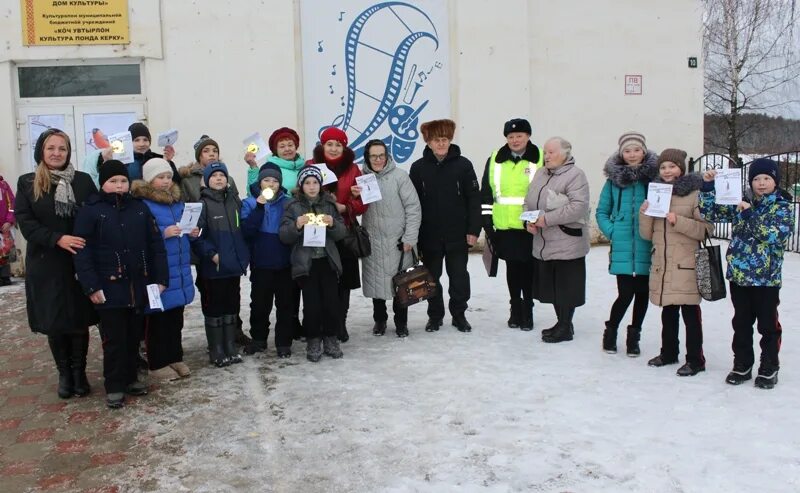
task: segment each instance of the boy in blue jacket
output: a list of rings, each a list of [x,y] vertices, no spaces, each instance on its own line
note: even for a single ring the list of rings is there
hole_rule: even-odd
[[[782,281],[781,276],[785,241],[791,235],[794,225],[794,215],[791,203],[780,189],[780,176],[777,162],[761,157],[750,164],[748,176],[752,197],[746,198],[737,205],[715,204],[714,182],[716,170],[707,170],[703,176],[705,182],[700,201],[700,211],[709,222],[732,222],[732,238],[726,254],[727,274],[734,311],[732,323],[734,332],[732,347],[734,354],[733,370],[726,377],[727,384],[738,385],[751,379],[754,362],[753,339],[753,324],[756,320],[760,336],[761,357],[755,387],[770,389],[777,385],[782,328],[778,318],[779,293]]]
[[[207,165],[203,171],[203,186],[200,199],[204,206],[198,224],[202,234],[193,246],[200,260],[198,267],[198,277],[202,283],[201,302],[210,354],[210,362],[219,367],[242,362],[235,345],[238,318],[240,306],[240,277],[246,274],[249,261],[249,252],[240,227],[240,214],[241,202],[235,192],[229,189],[227,168],[224,163],[216,162]]]
[[[291,276],[290,254],[291,248],[280,241],[279,234],[280,224],[288,197],[285,189],[281,187],[282,173],[280,167],[268,162],[260,169],[257,181],[250,185],[250,196],[244,200],[242,210],[242,231],[250,249],[251,288],[250,319],[252,343],[243,349],[246,355],[266,351],[270,324],[269,319],[274,300],[276,308],[275,342],[278,358],[290,358],[293,332],[292,322],[294,281]]]
[[[149,305],[146,285],[157,284],[162,292],[168,284],[169,277],[163,240],[154,219],[146,205],[130,196],[127,166],[115,159],[104,163],[99,176],[101,192],[90,196],[77,215],[73,234],[86,239],[85,247],[73,257],[77,276],[84,290],[96,307],[100,321],[100,331],[103,342],[103,367],[108,408],[123,407],[125,394],[142,395],[147,394],[147,385],[137,380],[137,366],[138,346],[143,325],[143,309]]]

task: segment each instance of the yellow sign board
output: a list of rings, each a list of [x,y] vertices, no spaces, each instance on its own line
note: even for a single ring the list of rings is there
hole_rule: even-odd
[[[129,30],[128,0],[21,0],[23,45],[79,45],[126,44],[130,43]]]

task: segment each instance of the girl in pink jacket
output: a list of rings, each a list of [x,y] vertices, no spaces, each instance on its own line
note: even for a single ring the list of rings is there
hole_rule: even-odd
[[[10,257],[15,247],[11,231],[15,223],[14,209],[15,205],[15,197],[9,184],[0,175],[0,286],[7,286],[11,284]]]

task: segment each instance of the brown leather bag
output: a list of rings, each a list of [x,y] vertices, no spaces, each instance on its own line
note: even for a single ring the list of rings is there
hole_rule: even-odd
[[[412,248],[413,265],[410,269],[403,270],[402,267],[405,251],[401,255],[400,263],[398,267],[398,272],[392,279],[395,297],[401,306],[407,307],[432,297],[436,294],[437,284],[429,270],[424,266],[419,264],[416,254]]]

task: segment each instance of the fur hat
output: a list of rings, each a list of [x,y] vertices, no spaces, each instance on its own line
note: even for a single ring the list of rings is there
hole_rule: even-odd
[[[34,148],[34,159],[37,164],[43,162],[43,149],[45,141],[51,136],[57,133],[67,135],[62,130],[55,128],[50,128],[42,133],[38,138]],[[69,165],[71,154],[71,144],[69,138],[66,138],[67,152],[65,166]]]
[[[120,161],[112,159],[101,164],[99,172],[99,185],[102,189],[103,184],[109,179],[115,176],[123,176],[129,179],[129,174],[127,166]]]
[[[216,161],[218,162],[209,163],[204,169],[203,172],[203,184],[208,187],[209,180],[211,176],[214,172],[223,172],[227,180],[229,178],[227,166],[224,163]]]
[[[679,167],[684,175],[686,172],[686,163],[687,153],[682,150],[673,148],[669,148],[663,150],[659,156],[657,163],[658,167],[664,162],[672,162],[679,166]]]
[[[282,178],[283,178],[281,169],[273,163],[268,162],[261,166],[259,171],[258,180],[259,184],[264,179],[270,177],[275,178],[280,185],[282,182]]]
[[[301,189],[304,182],[307,178],[312,177],[316,179],[321,185],[323,181],[322,172],[317,166],[309,165],[302,168],[298,175],[298,180],[297,184]]]
[[[299,147],[299,136],[295,130],[287,127],[281,127],[273,132],[268,139],[268,144],[273,155],[277,155],[277,144],[282,140],[289,140],[294,141],[295,147]]]
[[[128,128],[128,130],[131,134],[133,140],[139,137],[146,137],[151,142],[151,135],[149,129],[143,123],[137,122],[132,124]]]
[[[439,120],[434,120],[423,123],[420,128],[424,141],[427,142],[435,138],[442,137],[452,140],[454,136],[456,125],[454,121],[449,119],[441,119]]]
[[[530,123],[525,119],[520,118],[516,118],[508,121],[504,124],[503,134],[506,138],[511,132],[521,132],[526,133],[531,136],[532,130]]]
[[[646,153],[647,152],[646,141],[644,135],[639,132],[635,131],[629,131],[622,134],[618,139],[619,151],[618,151],[621,158],[624,148],[630,145],[636,145],[642,148],[643,152]]]
[[[770,159],[764,158],[759,158],[750,163],[748,173],[748,182],[752,190],[752,183],[755,177],[761,174],[769,175],[775,182],[776,188],[780,186],[780,171],[778,165],[778,163]]]
[[[211,145],[215,146],[219,152],[219,145],[215,140],[204,134],[200,138],[194,145],[195,154],[195,158],[197,162],[199,162],[202,151],[206,146]]]
[[[163,173],[169,173],[172,178],[173,171],[169,163],[162,158],[151,158],[142,167],[143,180],[150,183],[154,178]]]
[[[346,133],[342,130],[336,127],[328,127],[320,136],[320,143],[324,145],[327,141],[332,140],[338,141],[340,143],[344,146],[347,146],[348,140]]]

